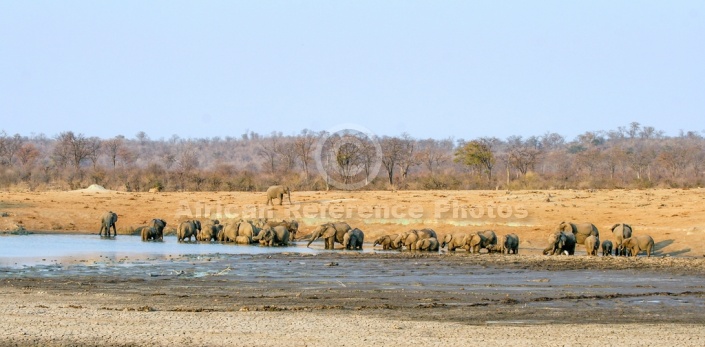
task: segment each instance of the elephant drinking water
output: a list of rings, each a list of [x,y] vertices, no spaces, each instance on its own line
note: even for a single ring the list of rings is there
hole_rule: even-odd
[[[343,222],[337,222],[335,223],[326,223],[321,225],[314,230],[310,236],[310,239],[307,245],[308,248],[312,242],[313,242],[319,238],[323,237],[325,241],[325,249],[334,249],[335,242],[342,244],[344,243],[344,236],[348,231],[352,229],[347,223]]]

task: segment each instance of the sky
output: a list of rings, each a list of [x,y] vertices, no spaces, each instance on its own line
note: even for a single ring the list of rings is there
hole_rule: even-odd
[[[396,136],[405,133],[415,138],[456,139],[541,135],[552,131],[571,138],[587,131],[612,130],[636,121],[675,136],[681,131],[705,131],[705,1],[223,1],[26,1],[0,0],[0,129],[10,134],[55,136],[64,130],[107,139],[119,135],[131,138],[143,130],[151,139],[182,138],[238,137],[245,132],[297,134],[304,129],[319,131],[352,124],[380,135]]]

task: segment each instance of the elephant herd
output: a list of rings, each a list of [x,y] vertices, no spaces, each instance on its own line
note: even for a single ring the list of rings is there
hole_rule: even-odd
[[[561,222],[555,231],[548,235],[548,245],[543,251],[544,255],[554,255],[561,254],[574,255],[576,245],[584,245],[588,255],[596,256],[601,245],[603,256],[612,255],[613,251],[615,256],[629,256],[636,257],[640,251],[645,251],[648,258],[654,249],[654,241],[652,237],[648,235],[639,235],[633,236],[633,229],[629,224],[620,223],[613,225],[610,229],[614,238],[614,243],[609,240],[605,240],[601,243],[598,229],[591,223],[574,224],[574,223]]]
[[[464,249],[470,253],[479,253],[481,249],[486,249],[488,253],[518,254],[519,238],[517,235],[512,233],[503,235],[498,238],[494,231],[488,230],[464,233],[452,233],[439,238],[435,231],[431,229],[421,229],[408,231],[399,234],[385,235],[380,237],[374,241],[373,246],[381,245],[384,250],[401,250],[405,249],[413,251],[438,251],[446,247],[449,252],[455,251],[457,249]]]
[[[607,240],[600,242],[600,235],[596,226],[591,223],[578,224],[566,222],[561,222],[554,231],[547,236],[548,245],[543,251],[543,255],[573,255],[577,245],[584,245],[587,255],[596,256],[601,246],[603,256],[611,255],[636,257],[639,252],[644,251],[649,258],[654,249],[654,239],[648,235],[633,235],[633,229],[629,224],[620,223],[613,225],[610,229],[615,241]],[[296,236],[299,226],[297,220],[286,220],[277,221],[262,219],[229,221],[224,224],[217,220],[209,220],[203,223],[197,220],[182,221],[176,228],[178,242],[189,241],[193,237],[195,241],[216,241],[243,244],[258,243],[263,246],[287,246]],[[383,250],[401,250],[437,252],[444,248],[451,252],[457,249],[463,249],[470,253],[479,253],[483,248],[489,253],[518,254],[519,237],[512,232],[498,237],[493,230],[453,233],[439,237],[434,230],[425,228],[411,230],[396,234],[384,235],[374,240],[373,247],[381,246]],[[325,249],[334,249],[335,243],[341,244],[344,249],[359,250],[363,248],[365,233],[357,228],[352,228],[347,222],[330,222],[318,225],[308,237],[307,248],[316,240],[323,239]],[[162,219],[154,218],[148,225],[136,228],[143,241],[162,241],[167,222]],[[116,235],[117,214],[110,210],[101,217],[100,236],[105,232],[106,236]]]
[[[298,230],[298,222],[294,220],[287,220],[277,221],[263,219],[230,221],[222,225],[219,220],[209,220],[203,223],[197,220],[189,220],[181,222],[176,228],[176,234],[178,242],[191,241],[210,241],[231,242],[239,244],[247,244],[258,243],[264,246],[287,246],[295,237]],[[162,219],[155,218],[150,221],[148,225],[137,227],[136,232],[141,235],[142,241],[163,241],[164,232],[167,222]],[[110,229],[114,231],[113,235],[116,235],[115,223],[118,215],[111,211],[101,216],[101,228],[98,235],[102,236],[105,229],[105,236],[110,237]]]

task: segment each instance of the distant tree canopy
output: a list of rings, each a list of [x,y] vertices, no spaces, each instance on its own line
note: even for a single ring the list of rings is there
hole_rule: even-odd
[[[287,184],[296,190],[329,190],[331,179],[348,184],[352,180],[364,180],[364,189],[536,189],[595,188],[698,187],[705,183],[705,140],[700,132],[689,131],[670,138],[657,129],[634,122],[626,126],[608,131],[586,131],[570,141],[555,133],[526,137],[512,136],[504,140],[488,137],[467,140],[439,139],[415,139],[407,134],[368,138],[359,133],[330,134],[305,130],[296,135],[246,133],[241,136],[187,139],[176,136],[155,140],[142,130],[131,138],[120,135],[106,140],[66,130],[51,138],[43,134],[30,136],[0,132],[0,188],[37,189],[77,189],[95,183],[116,190],[145,191],[156,186],[168,191],[192,190],[260,191],[272,184]]]

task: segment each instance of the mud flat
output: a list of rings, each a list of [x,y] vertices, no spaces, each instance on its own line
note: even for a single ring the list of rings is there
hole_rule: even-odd
[[[563,345],[594,346],[617,343],[627,346],[675,345],[682,346],[705,346],[705,259],[686,257],[639,258],[518,256],[381,252],[341,252],[314,254],[291,252],[268,254],[205,254],[176,256],[166,259],[89,259],[72,263],[0,268],[0,307],[5,327],[0,333],[0,345],[209,346],[298,346],[439,345],[481,343],[488,346]]]

